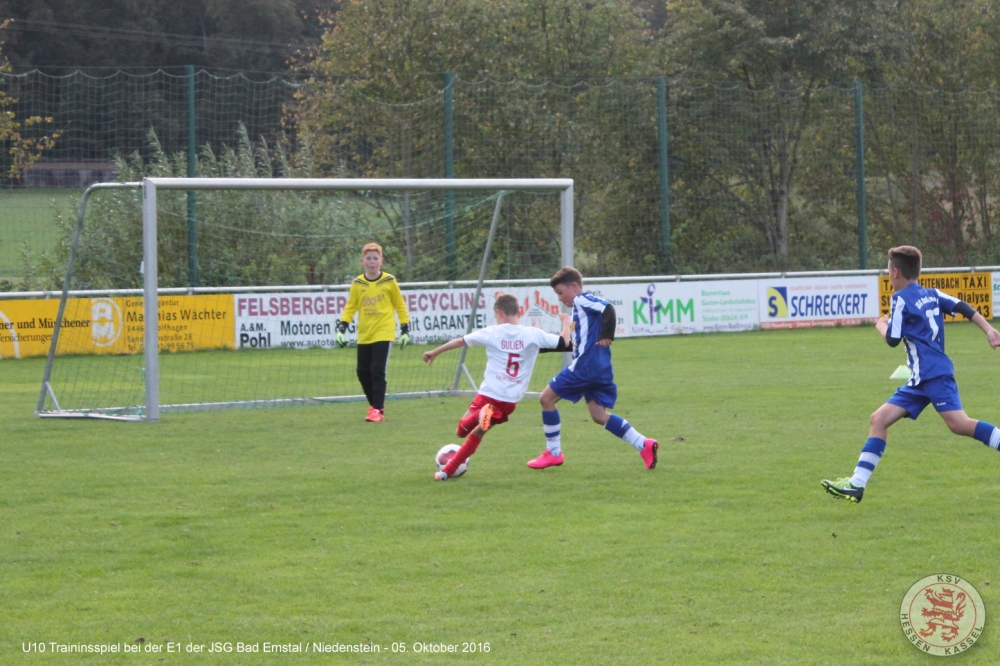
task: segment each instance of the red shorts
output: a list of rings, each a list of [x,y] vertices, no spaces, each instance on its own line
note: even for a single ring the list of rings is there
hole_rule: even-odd
[[[511,403],[497,400],[478,393],[468,409],[474,413],[478,413],[481,408],[487,404],[493,405],[494,411],[491,420],[491,427],[500,424],[507,422],[509,415],[513,413],[516,408],[516,403]]]

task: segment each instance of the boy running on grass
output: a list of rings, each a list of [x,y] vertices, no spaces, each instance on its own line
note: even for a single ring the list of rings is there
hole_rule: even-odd
[[[422,359],[430,365],[436,356],[446,351],[467,346],[486,346],[487,364],[483,382],[476,397],[458,424],[457,433],[460,437],[466,437],[464,443],[443,469],[435,474],[435,479],[444,481],[452,477],[457,469],[475,452],[486,432],[493,426],[506,422],[520,400],[527,391],[533,367],[539,352],[570,350],[570,319],[568,314],[559,314],[562,325],[561,337],[538,329],[518,324],[520,307],[515,296],[503,293],[495,301],[494,308],[497,324],[454,339],[424,354]]]
[[[989,423],[972,419],[963,411],[954,375],[954,365],[944,350],[944,328],[943,313],[961,314],[981,328],[992,348],[1000,347],[1000,333],[967,303],[935,289],[922,288],[918,283],[922,258],[919,249],[909,246],[901,246],[889,250],[888,273],[894,292],[889,315],[880,317],[875,327],[891,348],[904,341],[911,379],[871,415],[869,437],[863,448],[853,476],[832,481],[824,479],[820,482],[829,494],[854,502],[860,502],[867,484],[885,449],[888,428],[904,417],[916,419],[924,408],[931,403],[953,433],[975,438],[996,451],[1000,445],[1000,429]]]
[[[572,309],[573,325],[573,362],[548,383],[541,396],[543,427],[546,440],[546,450],[537,458],[526,463],[532,469],[542,469],[563,464],[564,456],[561,450],[560,431],[560,416],[555,404],[563,398],[575,403],[584,397],[592,419],[611,433],[632,445],[640,454],[648,470],[656,467],[658,442],[640,435],[625,419],[606,411],[614,407],[617,397],[617,387],[614,381],[610,347],[614,338],[616,319],[614,308],[610,303],[584,290],[582,274],[573,267],[563,267],[551,278],[550,283],[562,303]]]

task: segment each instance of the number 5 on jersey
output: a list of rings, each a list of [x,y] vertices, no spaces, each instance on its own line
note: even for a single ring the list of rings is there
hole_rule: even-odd
[[[515,353],[509,353],[506,368],[506,372],[511,378],[516,378],[518,375],[520,364],[519,365],[520,356]]]

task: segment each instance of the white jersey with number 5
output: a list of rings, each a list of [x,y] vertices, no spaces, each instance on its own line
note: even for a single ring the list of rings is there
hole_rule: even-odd
[[[483,383],[479,389],[479,393],[503,402],[517,403],[527,391],[532,371],[540,349],[556,349],[560,336],[532,327],[510,324],[501,324],[486,327],[464,336],[465,343],[469,346],[486,346],[487,365]]]

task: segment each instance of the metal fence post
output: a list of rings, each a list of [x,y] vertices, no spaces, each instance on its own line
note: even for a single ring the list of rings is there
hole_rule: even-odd
[[[185,85],[186,109],[187,151],[187,177],[192,178],[197,176],[195,101],[196,88],[195,81],[195,69],[189,64],[186,68]],[[199,285],[197,249],[197,195],[195,191],[187,191],[187,243],[188,265],[188,282],[190,287],[195,287]]]
[[[660,246],[661,256],[660,266],[663,271],[667,270],[670,263],[670,210],[669,187],[668,146],[667,111],[666,101],[667,97],[666,81],[664,75],[657,78],[657,106],[659,150],[658,156],[660,203],[660,218],[661,240]]]
[[[454,178],[454,130],[453,107],[453,75],[446,71],[443,75],[444,82],[443,95],[444,138],[444,178]],[[445,195],[446,239],[447,266],[449,278],[453,280],[456,276],[456,245],[454,223],[455,198],[453,191],[447,190]]]
[[[854,90],[855,133],[856,151],[856,189],[858,236],[859,269],[867,269],[867,250],[866,205],[864,127],[863,94],[863,87],[861,81],[855,81]]]

